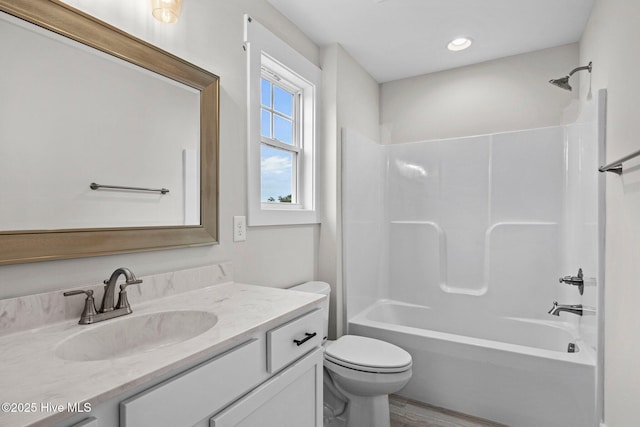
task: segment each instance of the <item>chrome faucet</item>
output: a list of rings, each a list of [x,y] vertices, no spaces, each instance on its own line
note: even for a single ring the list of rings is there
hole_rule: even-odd
[[[127,268],[117,268],[112,274],[108,280],[104,280],[105,289],[100,311],[102,313],[108,312],[114,310],[114,296],[117,279],[118,279],[120,275],[124,275],[126,280],[125,284],[120,286],[121,289],[118,303],[115,307],[118,309],[123,308],[122,293],[125,292],[125,299],[126,297],[125,287],[129,285],[142,283],[142,280],[137,279],[133,273]]]
[[[583,315],[583,308],[582,304],[574,305],[559,305],[557,301],[554,301],[552,309],[548,313],[553,315],[558,316],[560,312],[567,312],[581,316]]]
[[[144,282],[136,277],[128,268],[118,268],[112,274],[109,279],[104,281],[105,287],[100,310],[96,311],[92,290],[77,290],[66,292],[62,295],[67,296],[83,294],[87,295],[84,308],[79,323],[82,324],[90,324],[132,313],[128,300],[126,292],[126,287],[133,284],[138,284]],[[114,297],[116,284],[118,279],[121,275],[125,276],[126,282],[120,285],[120,290],[118,300],[114,308]]]

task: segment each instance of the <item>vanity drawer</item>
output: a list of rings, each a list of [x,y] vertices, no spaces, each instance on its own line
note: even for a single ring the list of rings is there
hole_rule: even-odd
[[[321,345],[323,338],[323,321],[322,310],[317,309],[285,324],[271,330],[267,332],[267,368],[270,374],[276,372],[318,346]]]
[[[120,403],[120,419],[122,427],[139,427],[148,426],[161,427],[192,426],[253,388],[267,377],[264,364],[265,356],[263,339],[254,339],[169,380]]]

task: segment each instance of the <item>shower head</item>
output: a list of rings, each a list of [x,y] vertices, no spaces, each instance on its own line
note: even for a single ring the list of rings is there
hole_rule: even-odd
[[[568,74],[567,76],[557,79],[552,79],[548,82],[556,86],[569,91],[572,91],[572,87],[570,86],[569,81],[570,76]]]
[[[592,70],[592,62],[589,62],[589,64],[585,66],[574,68],[569,74],[562,78],[554,79],[549,80],[549,84],[550,83],[565,90],[572,91],[572,88],[569,82],[570,77],[575,73],[582,70],[588,70],[590,74]]]

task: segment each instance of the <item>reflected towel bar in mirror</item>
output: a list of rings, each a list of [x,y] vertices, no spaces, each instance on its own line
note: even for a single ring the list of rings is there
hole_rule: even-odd
[[[106,189],[124,190],[135,191],[158,192],[164,195],[164,194],[169,193],[170,190],[165,188],[155,189],[136,187],[123,186],[103,185],[92,182],[90,185],[91,190]]]
[[[626,161],[630,160],[640,155],[640,149],[614,162],[608,164],[599,168],[599,172],[612,172],[621,175],[622,173],[622,163]]]

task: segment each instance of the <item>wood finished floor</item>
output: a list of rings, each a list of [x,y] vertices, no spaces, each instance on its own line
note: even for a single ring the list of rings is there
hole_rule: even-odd
[[[505,425],[473,417],[445,409],[432,406],[419,402],[414,401],[392,394],[389,398],[391,427],[507,427]]]

